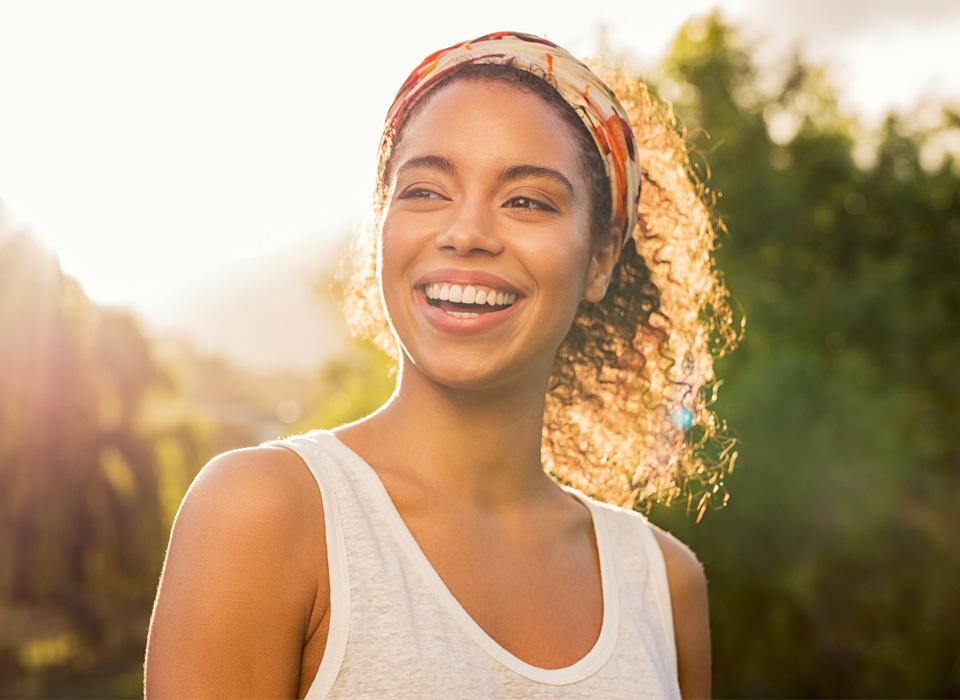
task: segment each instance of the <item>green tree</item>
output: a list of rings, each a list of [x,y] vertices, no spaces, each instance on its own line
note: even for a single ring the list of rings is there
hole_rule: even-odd
[[[146,425],[142,409],[149,394],[164,387],[166,380],[137,321],[129,314],[100,308],[90,302],[76,283],[62,274],[57,259],[30,235],[0,220],[0,562],[0,609],[9,628],[0,645],[0,693],[22,696],[81,692],[77,680],[95,666],[103,675],[141,665],[144,631],[164,549],[166,526],[159,490],[164,486],[165,444],[191,451],[190,431],[155,430]],[[103,684],[89,691],[98,695],[139,693],[138,687],[121,678],[122,688]]]
[[[960,378],[951,369],[960,352],[960,177],[956,155],[941,148],[958,125],[955,113],[945,110],[935,126],[913,126],[909,118],[890,116],[882,131],[874,158],[866,163],[856,157],[867,135],[855,120],[841,114],[826,75],[795,56],[782,66],[778,89],[763,90],[760,73],[733,30],[716,15],[690,24],[676,39],[661,82],[701,154],[700,171],[718,197],[716,210],[729,231],[717,258],[749,321],[742,348],[719,364],[718,373],[725,381],[718,408],[742,439],[737,470],[728,480],[731,504],[694,527],[682,513],[658,510],[653,517],[686,536],[701,555],[711,580],[717,693],[722,696],[954,696],[960,693],[959,604],[951,583],[960,576],[960,557],[951,538],[960,525]]]

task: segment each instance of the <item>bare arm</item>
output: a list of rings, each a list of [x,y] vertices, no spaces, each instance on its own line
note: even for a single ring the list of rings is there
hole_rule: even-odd
[[[687,547],[672,536],[654,527],[654,532],[664,556],[670,593],[678,662],[679,683],[682,698],[710,698],[712,678],[708,600],[706,580],[702,567],[694,555]]]
[[[320,496],[315,483],[297,456],[282,448],[258,448],[224,454],[205,467],[184,499],[173,529],[151,623],[145,667],[146,698],[205,697],[294,697],[298,694],[303,646],[326,611],[322,601],[329,601]]]

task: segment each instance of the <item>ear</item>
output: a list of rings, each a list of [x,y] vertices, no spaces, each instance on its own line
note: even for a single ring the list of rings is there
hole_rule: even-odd
[[[603,299],[610,281],[616,263],[619,256],[621,246],[620,239],[620,233],[612,228],[607,236],[596,246],[588,268],[584,298],[591,302],[597,302]]]

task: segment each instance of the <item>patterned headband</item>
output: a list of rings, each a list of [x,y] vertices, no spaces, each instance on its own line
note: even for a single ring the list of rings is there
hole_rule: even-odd
[[[641,171],[635,138],[624,110],[613,91],[585,65],[564,49],[542,38],[527,34],[508,32],[497,32],[435,52],[426,58],[406,79],[388,112],[385,125],[385,134],[395,134],[408,108],[422,92],[440,81],[455,67],[464,63],[505,63],[548,78],[566,102],[572,106],[594,140],[602,157],[610,186],[613,223],[621,233],[622,244],[631,236],[636,223],[641,184]]]

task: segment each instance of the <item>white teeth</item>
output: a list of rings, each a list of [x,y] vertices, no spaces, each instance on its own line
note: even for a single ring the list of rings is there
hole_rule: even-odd
[[[472,285],[463,286],[455,284],[450,285],[437,283],[425,286],[424,292],[427,298],[432,300],[449,301],[457,303],[495,306],[512,305],[518,298],[518,294],[500,292],[493,290],[478,289]]]
[[[463,312],[447,311],[446,314],[459,318],[477,318],[481,315],[479,313],[469,312]]]

